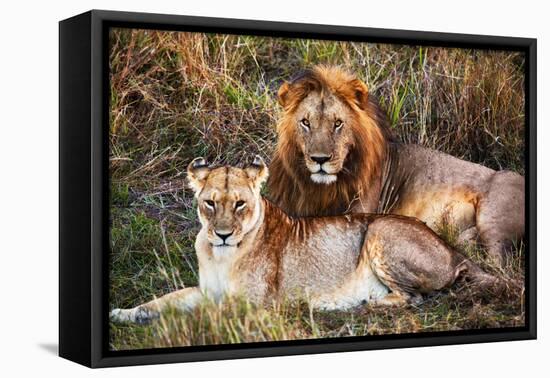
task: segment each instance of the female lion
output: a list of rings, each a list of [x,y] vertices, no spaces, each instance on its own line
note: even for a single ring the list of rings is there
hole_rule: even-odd
[[[188,179],[198,201],[198,214],[202,228],[197,236],[195,246],[199,264],[200,285],[174,292],[131,309],[114,309],[109,316],[114,321],[146,322],[158,316],[167,305],[184,310],[192,309],[205,295],[218,301],[226,295],[243,295],[257,304],[285,298],[307,297],[314,307],[324,309],[345,309],[368,302],[386,305],[399,305],[411,300],[420,299],[420,295],[449,286],[461,275],[469,277],[474,284],[484,287],[500,285],[499,280],[483,271],[464,256],[456,252],[420,221],[402,216],[363,214],[310,218],[291,218],[259,194],[261,186],[268,176],[268,170],[261,158],[257,156],[252,164],[243,169],[229,166],[215,168],[209,167],[203,158],[197,158],[188,166]]]

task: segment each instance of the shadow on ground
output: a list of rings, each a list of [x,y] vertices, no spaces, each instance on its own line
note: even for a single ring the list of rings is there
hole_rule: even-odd
[[[59,348],[57,343],[41,343],[37,346],[41,349],[51,354],[58,355]]]

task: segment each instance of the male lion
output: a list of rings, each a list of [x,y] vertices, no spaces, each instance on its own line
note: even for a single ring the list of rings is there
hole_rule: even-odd
[[[284,298],[308,297],[315,308],[332,309],[345,309],[366,302],[373,302],[388,305],[402,304],[409,300],[419,299],[420,295],[449,286],[460,276],[468,277],[480,288],[503,289],[502,281],[486,273],[462,255],[450,248],[424,224],[414,219],[400,216],[360,214],[300,219],[290,217],[260,195],[260,188],[269,173],[261,158],[257,157],[252,164],[244,169],[226,166],[215,168],[208,167],[203,158],[197,158],[188,166],[188,179],[198,201],[198,215],[202,226],[195,243],[199,264],[200,286],[177,291],[131,309],[114,309],[109,317],[114,321],[146,322],[157,317],[164,308],[171,306],[185,310],[193,308],[205,294],[218,301],[226,295],[243,295],[253,302],[261,304]]]
[[[277,96],[285,112],[278,126],[278,145],[271,164],[271,174],[268,184],[271,199],[291,216],[314,216],[364,212],[388,213],[416,217],[435,230],[442,221],[452,222],[461,233],[459,241],[472,241],[479,238],[489,252],[499,263],[503,262],[506,252],[513,241],[524,235],[524,177],[509,171],[497,171],[433,150],[416,145],[407,145],[392,141],[388,133],[387,116],[368,92],[367,86],[353,75],[337,67],[317,66],[281,86]]]

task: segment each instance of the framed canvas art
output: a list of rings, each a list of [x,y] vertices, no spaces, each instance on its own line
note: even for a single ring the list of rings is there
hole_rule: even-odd
[[[98,367],[528,339],[536,338],[536,118],[536,40],[532,39],[103,11],[95,10],[60,22],[60,356],[91,367]]]

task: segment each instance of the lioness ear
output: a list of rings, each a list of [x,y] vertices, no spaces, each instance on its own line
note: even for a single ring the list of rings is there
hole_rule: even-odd
[[[268,169],[263,159],[258,155],[256,155],[253,161],[249,166],[245,168],[245,171],[250,179],[251,179],[253,183],[255,188],[259,190],[261,186],[266,180],[269,174]]]
[[[210,172],[210,167],[209,169],[208,164],[204,158],[198,157],[193,160],[188,166],[187,171],[187,179],[190,186],[196,193],[200,192],[204,186],[207,177]]]
[[[369,94],[367,85],[362,81],[358,79],[354,79],[349,83],[353,91],[353,100],[361,109],[365,110],[368,106]]]

